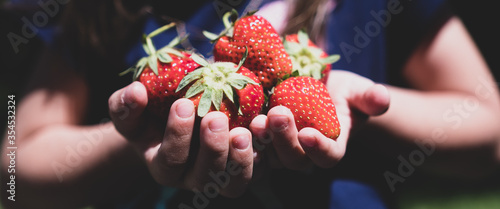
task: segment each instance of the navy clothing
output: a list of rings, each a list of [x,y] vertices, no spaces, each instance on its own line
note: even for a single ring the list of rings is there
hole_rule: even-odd
[[[340,54],[342,58],[333,67],[337,69],[343,69],[354,72],[377,82],[387,83],[388,79],[388,66],[392,66],[389,59],[394,54],[398,54],[399,66],[394,67],[400,68],[403,62],[410,54],[416,45],[421,41],[423,36],[432,28],[439,14],[438,12],[443,6],[445,0],[421,0],[417,1],[405,0],[341,0],[330,17],[327,32],[328,50],[329,54]]]
[[[340,0],[329,18],[326,30],[327,53],[341,55],[340,61],[334,64],[333,68],[351,71],[378,82],[399,85],[404,85],[400,75],[400,69],[416,46],[426,37],[439,22],[445,0]],[[227,208],[218,204],[228,203],[235,208],[263,208],[260,204],[267,205],[271,204],[273,208],[390,208],[389,200],[392,194],[387,191],[387,185],[383,176],[383,171],[397,169],[396,159],[386,159],[374,151],[364,146],[360,139],[351,139],[345,157],[339,165],[331,169],[316,169],[309,173],[296,172],[285,170],[274,170],[269,176],[268,183],[273,192],[262,194],[249,192],[239,199],[227,199],[220,197],[210,199],[210,203],[206,208]],[[224,28],[221,20],[222,14],[233,6],[242,14],[249,4],[259,6],[258,1],[229,1],[217,0],[208,2],[189,19],[185,21],[185,29],[190,35],[188,40],[192,47],[205,56],[209,57],[212,46],[202,35],[203,30],[218,32]],[[111,203],[105,208],[175,208],[184,203],[193,208],[196,197],[201,201],[199,194],[158,186],[154,186],[146,191],[138,191],[136,198],[124,200],[118,203]],[[123,60],[127,66],[132,66],[140,57],[145,56],[138,36],[137,42]],[[157,46],[165,45],[177,34],[177,30],[170,30],[152,39]],[[144,26],[144,32],[148,33],[166,23],[154,17],[149,17]],[[108,94],[99,96],[105,100],[94,107],[102,109],[103,114],[96,118],[106,118]],[[50,31],[42,30],[39,35],[48,41],[52,40]],[[124,86],[122,82],[117,82],[117,86],[110,87],[109,93]],[[274,194],[272,198],[265,199],[265,194]],[[113,77],[117,72],[110,73]],[[269,1],[263,1],[261,5]],[[96,90],[96,94],[102,93]]]

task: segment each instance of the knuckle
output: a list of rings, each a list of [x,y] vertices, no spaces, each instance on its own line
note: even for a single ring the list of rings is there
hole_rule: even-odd
[[[229,150],[229,140],[227,136],[215,136],[208,139],[202,140],[202,145],[204,150],[212,156],[217,157],[221,157],[227,155],[227,154]]]
[[[318,163],[318,167],[319,166],[323,168],[329,168],[333,167],[338,164],[339,161],[344,157],[345,153],[345,151],[343,150],[336,150],[332,155],[332,157],[328,158],[328,157],[324,160]]]
[[[181,158],[176,154],[178,153],[169,153],[159,152],[156,158],[157,164],[161,169],[162,172],[167,173],[168,173],[169,171],[180,170],[184,169],[187,162],[187,159],[183,158]]]

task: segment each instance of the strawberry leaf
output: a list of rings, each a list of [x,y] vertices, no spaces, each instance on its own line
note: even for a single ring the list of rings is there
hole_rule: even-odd
[[[147,40],[147,36],[148,35],[144,34],[142,36],[142,44],[143,42],[142,46],[144,50],[146,53],[146,54],[150,55],[151,53],[151,52],[146,40]]]
[[[208,66],[209,64],[205,59],[200,56],[196,54],[192,54],[191,57],[191,59],[202,66]]]
[[[203,33],[203,35],[211,41],[215,41],[219,39],[220,37],[219,35],[206,31],[201,32]]]
[[[139,79],[138,78],[144,70],[147,64],[148,60],[148,58],[146,57],[142,57],[144,58],[141,58],[138,62],[136,66],[136,71],[134,73],[133,79],[135,80]]]
[[[299,44],[294,42],[286,41],[283,42],[285,50],[291,55],[299,54],[300,52],[303,48],[304,47]]]
[[[133,67],[131,67],[124,71],[119,73],[119,76],[124,76],[124,75],[134,71],[138,68],[135,66]]]
[[[231,86],[227,85],[224,85],[223,87],[223,91],[227,98],[233,103],[234,103],[234,97],[233,88],[232,90]]]
[[[203,93],[198,106],[198,116],[203,117],[208,113],[212,104],[211,97],[212,99],[212,90],[209,88],[207,88],[204,93]]]
[[[212,98],[211,98],[214,105],[217,111],[221,110],[220,109],[223,97],[223,90],[221,89],[214,89],[212,92]]]
[[[160,61],[160,62],[165,63],[169,63],[173,61],[172,57],[167,53],[165,53],[162,51],[158,51],[156,54],[156,55]]]
[[[248,77],[237,73],[232,73],[234,74],[229,75],[228,79],[227,79],[229,84],[233,87],[239,90],[242,89],[249,83],[256,85],[258,85],[258,83],[257,83]]]
[[[199,79],[202,77],[203,69],[204,68],[200,68],[194,71],[193,71],[185,76],[180,82],[177,89],[176,88],[176,92],[178,92],[184,88],[188,85],[195,80]],[[194,96],[193,94],[192,96]],[[187,98],[189,98],[188,96]]]
[[[154,73],[156,75],[158,75],[158,61],[157,63],[158,58],[157,58],[156,54],[151,55],[148,59],[148,64],[151,69]]]
[[[308,34],[306,33],[304,29],[300,30],[297,34],[297,37],[299,42],[301,46],[306,47],[308,46],[309,40]]]
[[[186,93],[185,98],[190,98],[204,91],[205,89],[205,87],[203,85],[203,80],[199,80],[195,82],[192,87],[190,87]]]
[[[336,54],[332,55],[331,55],[325,58],[320,59],[320,62],[323,64],[331,64],[336,62],[340,59],[340,55]]]
[[[174,55],[178,57],[185,57],[180,51],[174,48],[173,48],[166,46],[158,50],[161,53],[170,54]]]
[[[319,80],[320,79],[322,78],[322,70],[311,70],[312,77]],[[320,68],[322,67],[320,66],[319,66]]]
[[[237,67],[235,72],[237,71],[242,67],[248,56],[248,48],[249,47],[245,46],[245,51],[242,58],[239,63]]]
[[[257,10],[254,10],[247,12],[248,13],[244,16],[249,16],[253,15],[259,11]]]
[[[319,48],[315,47],[309,47],[308,49],[310,53],[311,54],[314,56],[311,56],[311,59],[317,60],[320,57],[323,52],[323,50]]]

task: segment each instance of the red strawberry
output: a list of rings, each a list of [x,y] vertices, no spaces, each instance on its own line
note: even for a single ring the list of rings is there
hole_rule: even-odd
[[[199,67],[199,65],[190,58],[190,54],[173,48],[176,45],[181,42],[178,37],[173,40],[166,46],[158,50],[153,46],[151,38],[173,26],[175,24],[169,24],[152,32],[151,34],[144,36],[143,45],[148,57],[144,57],[140,59],[135,67],[130,68],[121,74],[124,74],[133,71],[134,73],[134,80],[138,80],[146,87],[148,95],[148,109],[153,113],[160,116],[162,118],[166,118],[168,115],[170,107],[176,100],[183,97],[184,92],[175,92],[182,78],[190,72]]]
[[[340,133],[340,125],[336,113],[336,109],[325,85],[319,81],[311,77],[300,76],[298,77],[291,77],[276,86],[273,93],[270,98],[270,108],[280,105],[284,106],[290,109],[293,113],[296,125],[298,130],[307,127],[315,128],[331,139],[336,139]]]
[[[265,89],[270,89],[281,79],[285,76],[291,74],[292,70],[292,63],[284,48],[282,40],[276,31],[267,20],[260,16],[250,14],[239,19],[232,23],[228,20],[232,16],[237,16],[237,11],[230,13],[226,13],[223,18],[226,29],[218,36],[205,31],[205,35],[216,42],[213,53],[216,61],[227,61],[235,63],[241,60],[246,47],[248,47],[248,56],[247,60],[243,66],[251,70],[255,73]]]
[[[328,77],[329,72],[331,69],[331,64],[339,60],[340,56],[338,55],[333,55],[329,56],[320,48],[311,41],[305,31],[301,30],[296,34],[287,35],[284,43],[285,49],[289,55],[292,61],[293,65],[293,72],[297,71],[299,76],[308,76],[317,79],[326,84]]]
[[[203,117],[210,111],[220,111],[228,115],[230,128],[239,127],[248,127],[252,119],[261,113],[265,100],[262,86],[258,83],[259,81],[255,75],[248,69],[242,66],[245,60],[246,54],[238,65],[231,62],[217,62],[210,64],[205,60],[197,55],[193,54],[192,59],[199,63],[202,67],[190,73],[183,79],[178,87],[178,91],[190,86],[186,93],[185,97],[191,99],[197,109],[198,116]]]

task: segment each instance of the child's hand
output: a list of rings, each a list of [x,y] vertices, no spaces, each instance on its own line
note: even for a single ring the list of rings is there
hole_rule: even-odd
[[[295,125],[293,116],[290,110],[286,107],[278,106],[271,109],[266,116],[257,117],[250,126],[253,134],[258,138],[255,144],[266,142],[273,145],[275,152],[268,152],[268,159],[272,167],[286,166],[286,168],[300,170],[310,167],[311,163],[324,168],[332,167],[338,163],[344,155],[347,143],[351,130],[361,121],[365,120],[370,116],[374,116],[382,114],[388,109],[390,100],[388,91],[384,86],[377,84],[370,80],[350,72],[336,70],[331,72],[327,86],[337,110],[337,114],[341,128],[341,132],[337,140],[333,140],[325,136],[315,129],[311,128],[305,128],[298,131]]]
[[[147,95],[146,90],[142,84],[137,81],[128,86],[115,92],[109,99],[110,114],[116,128],[138,151],[144,159],[151,174],[157,182],[163,185],[198,191],[202,192],[207,189],[218,189],[222,195],[232,197],[241,195],[245,189],[252,176],[253,168],[253,151],[250,131],[244,128],[235,128],[230,131],[226,115],[220,112],[209,112],[201,121],[199,130],[195,130],[195,111],[193,103],[187,99],[179,99],[171,107],[166,127],[144,114],[147,103]],[[199,133],[199,149],[192,149],[193,140],[193,133]],[[213,188],[215,184],[219,188]]]

